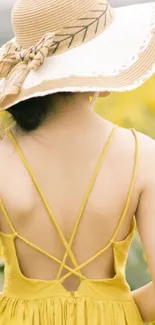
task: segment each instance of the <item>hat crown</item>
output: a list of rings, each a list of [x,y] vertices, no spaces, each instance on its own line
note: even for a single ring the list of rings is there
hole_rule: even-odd
[[[62,29],[62,28],[72,24],[89,12],[99,1],[93,0],[43,0],[18,0],[13,8],[12,13],[12,21],[15,34],[16,38],[20,45],[24,48],[28,48],[34,45],[42,38],[44,34],[51,32],[55,33]],[[107,1],[105,0],[105,4]]]

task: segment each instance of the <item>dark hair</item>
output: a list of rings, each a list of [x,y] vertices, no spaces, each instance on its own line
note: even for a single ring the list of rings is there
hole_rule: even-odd
[[[11,115],[13,119],[20,128],[24,131],[29,132],[34,130],[38,128],[44,121],[46,117],[51,110],[55,110],[52,104],[52,99],[54,99],[58,94],[53,94],[51,95],[46,95],[48,96],[30,98],[30,99],[23,101],[15,105],[8,109],[8,111]],[[66,97],[67,96],[71,94],[69,93],[61,93],[58,95]]]

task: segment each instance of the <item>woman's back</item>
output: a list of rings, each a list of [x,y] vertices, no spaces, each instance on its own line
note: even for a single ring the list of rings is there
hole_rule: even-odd
[[[1,180],[0,195],[1,195],[0,238],[2,253],[6,263],[5,278],[3,292],[0,298],[0,324],[15,324],[41,325],[72,324],[104,324],[109,325],[128,324],[142,325],[142,319],[125,278],[125,271],[126,263],[135,228],[135,216],[142,193],[152,174],[150,162],[150,153],[155,144],[150,139],[132,130],[127,130],[115,126],[99,117],[90,108],[87,96],[77,96],[71,106],[62,104],[61,109],[44,121],[43,125],[29,133],[24,133],[17,127],[8,132],[1,144],[0,176]],[[148,236],[141,227],[141,233],[144,239]],[[149,173],[143,173],[147,169]]]
[[[55,218],[65,238],[69,243],[69,240],[88,189],[89,183],[113,127],[110,123],[98,118],[82,124],[81,131],[74,126],[69,130],[57,128],[51,132],[51,142],[47,141],[46,137],[41,137],[30,135],[22,137],[18,134],[17,140],[33,172]],[[129,130],[117,128],[114,134],[87,202],[72,247],[76,259],[80,265],[108,244],[119,222],[123,212],[134,171],[136,145],[133,133]],[[3,154],[1,162],[2,179],[1,194],[10,219],[16,230],[19,234],[62,261],[65,249],[60,237],[54,227],[39,195],[17,152],[8,136],[1,146]],[[16,249],[21,271],[26,277],[36,279],[52,280],[56,277],[59,267],[56,262],[51,260],[46,256],[36,251],[24,243],[20,239],[16,239]],[[88,278],[101,279],[113,277],[115,273],[112,247],[83,269],[83,274]],[[116,241],[122,241],[129,232],[133,216],[136,210],[141,190],[140,177],[137,177],[134,187],[130,205],[118,232],[116,237]],[[76,290],[79,285],[79,281],[75,275],[64,281],[64,286],[69,290]],[[1,231],[9,233],[10,229],[5,219],[1,213]],[[68,257],[66,264],[72,268],[72,263]],[[68,272],[63,270],[62,275]],[[44,142],[49,144],[45,147]]]

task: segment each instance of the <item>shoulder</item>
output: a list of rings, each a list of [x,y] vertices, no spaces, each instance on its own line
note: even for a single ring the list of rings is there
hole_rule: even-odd
[[[137,131],[136,130],[136,135],[138,140],[139,148],[139,160],[142,166],[145,167],[145,171],[149,173],[148,167],[154,170],[155,170],[155,140],[148,136],[141,133]]]
[[[151,181],[155,182],[155,140],[150,137],[149,136],[135,130],[134,131],[135,135],[138,141],[138,177],[139,177],[142,189],[144,189],[148,183],[153,182]],[[132,130],[128,130],[121,128],[120,129],[120,133],[122,140],[121,140],[123,144],[124,141],[124,146],[127,146],[126,151],[129,155],[132,149],[133,145],[133,141]]]
[[[134,133],[135,135],[135,137],[138,141],[139,154],[139,158],[146,162],[148,161],[148,162],[152,160],[151,158],[155,157],[155,140],[150,137],[149,136],[137,131],[138,130],[132,129],[134,130],[130,129],[121,128],[121,126],[118,130],[118,136],[120,140],[120,145],[122,145],[130,154],[130,150],[135,142],[134,137]]]
[[[140,170],[143,176],[144,185],[144,189],[146,186],[150,186],[153,182],[155,185],[155,143],[154,139],[153,139],[148,136],[141,133],[137,132],[137,136],[139,141],[139,162]]]

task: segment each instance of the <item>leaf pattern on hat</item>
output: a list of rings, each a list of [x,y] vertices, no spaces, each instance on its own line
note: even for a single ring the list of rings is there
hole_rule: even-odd
[[[104,30],[112,21],[112,10],[105,0],[101,2],[96,4],[96,7],[92,9],[87,13],[88,15],[80,18],[71,26],[67,26],[62,29],[59,33],[47,33],[37,44],[26,50],[21,47],[15,39],[12,41],[7,43],[2,49],[2,56],[0,53],[0,79],[5,77],[5,82],[4,86],[0,91],[0,105],[9,96],[18,95],[20,92],[24,82],[30,70],[36,70],[43,64],[46,57],[55,54],[59,53],[64,52],[69,49],[81,44],[87,41],[92,39],[95,35]],[[99,31],[100,24],[102,19],[102,27]]]
[[[67,48],[68,49],[72,47],[76,36],[80,36],[80,43],[82,43],[86,40],[88,32],[90,27],[94,26],[94,37],[96,33],[97,34],[100,22],[101,19],[104,18],[104,25],[106,29],[109,14],[111,19],[112,18],[112,14],[111,9],[107,3],[108,2],[100,2],[99,4],[100,8],[99,9],[95,9],[90,11],[90,16],[86,17],[79,18],[77,21],[83,23],[81,24],[72,26],[64,27],[63,30],[64,32],[60,34],[56,34],[55,40],[50,50],[50,54],[55,54],[59,49],[59,48],[62,44],[62,43],[66,42],[68,43]],[[73,31],[69,33],[70,29],[71,30]],[[93,16],[95,13],[96,17]]]

